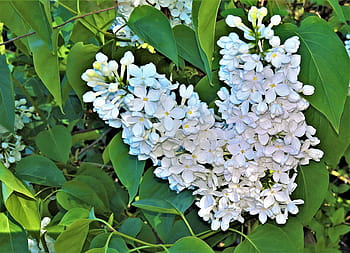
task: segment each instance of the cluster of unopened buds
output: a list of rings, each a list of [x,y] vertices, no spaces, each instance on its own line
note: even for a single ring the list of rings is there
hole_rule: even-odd
[[[24,124],[31,122],[33,118],[37,117],[33,114],[34,110],[34,107],[30,107],[26,106],[27,102],[26,99],[15,100],[15,113],[14,132],[12,132],[0,125],[0,162],[4,164],[5,167],[10,167],[10,165],[21,160],[21,151],[23,151],[25,147],[22,143],[22,137],[16,133],[16,132],[24,127]]]
[[[279,37],[274,35],[272,27],[280,23],[281,19],[278,15],[272,17],[267,27],[261,22],[267,13],[266,8],[251,7],[247,17],[252,25],[252,29],[242,23],[241,18],[230,15],[226,18],[227,25],[243,30],[246,42],[240,39],[236,33],[221,37],[217,43],[222,48],[220,52],[223,56],[220,62],[219,78],[229,86],[220,89],[217,94],[220,99],[215,102],[221,115],[215,115],[193,90],[193,85],[186,86],[171,82],[163,75],[158,74],[153,63],[139,67],[135,65],[133,55],[129,52],[125,53],[119,64],[114,60],[109,61],[105,55],[98,53],[92,69],[87,70],[82,77],[93,90],[86,93],[83,97],[85,102],[93,102],[94,109],[105,122],[113,127],[122,127],[123,140],[131,147],[129,153],[141,159],[151,158],[156,166],[155,176],[169,180],[170,188],[179,192],[186,188],[194,190],[193,194],[197,195],[196,205],[200,208],[199,215],[205,220],[211,222],[211,229],[227,230],[233,221],[244,222],[244,214],[257,215],[261,223],[265,223],[267,218],[275,219],[278,224],[286,223],[289,213],[294,214],[298,213],[298,205],[304,202],[300,199],[292,200],[291,195],[296,187],[297,166],[309,164],[309,160],[319,161],[323,154],[321,150],[311,148],[320,142],[314,135],[316,131],[312,126],[307,125],[302,111],[306,109],[310,104],[298,94],[311,95],[314,90],[312,86],[304,85],[297,80],[300,68],[300,56],[296,54],[299,46],[299,37],[291,37],[282,44]],[[271,45],[266,47],[265,39]]]
[[[112,27],[113,31],[120,40],[119,43],[120,46],[131,46],[142,45],[143,41],[127,26],[126,22],[134,8],[139,6],[146,5],[150,5],[160,10],[162,8],[167,8],[169,11],[169,20],[172,26],[179,24],[185,24],[191,26],[192,24],[191,14],[192,10],[192,0],[118,0],[118,9],[119,15],[116,19]]]

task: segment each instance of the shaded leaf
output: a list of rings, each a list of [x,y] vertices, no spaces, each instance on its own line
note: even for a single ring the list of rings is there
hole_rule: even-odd
[[[23,20],[27,24],[34,30],[39,38],[44,42],[45,42],[47,47],[51,50],[53,50],[52,43],[52,37],[51,39],[52,33],[51,21],[52,19],[51,14],[48,6],[44,6],[50,4],[46,1],[35,0],[27,1],[21,1],[11,0],[11,4],[15,9],[18,14]]]
[[[139,208],[147,210],[154,212],[164,213],[175,214],[179,214],[179,212],[168,202],[164,200],[158,199],[141,199],[141,200],[134,202],[133,205]]]
[[[128,25],[140,38],[170,59],[177,65],[179,65],[177,48],[175,38],[168,19],[163,13],[155,8],[150,6],[144,5],[145,6],[136,7],[131,14],[127,23]]]
[[[62,184],[66,182],[66,180],[61,170],[59,170],[55,164],[49,159],[38,155],[29,156],[24,158],[17,164],[16,169],[16,175],[21,179],[33,183],[42,185],[58,187],[63,185]]]
[[[52,53],[50,49],[44,42],[44,41],[39,38],[37,34],[35,34],[28,37],[30,50],[33,54],[34,67],[36,72],[44,84],[46,88],[47,88],[54,98],[58,106],[62,108],[62,97],[60,84],[59,67],[57,51]],[[56,31],[54,34],[55,38],[54,42],[58,43],[57,42],[57,38],[58,34]]]
[[[42,153],[48,157],[59,162],[66,163],[68,160],[72,143],[72,138],[69,130],[63,126],[57,125],[50,129],[42,131],[36,136],[35,140],[36,144]]]
[[[15,253],[28,252],[28,243],[26,234],[22,228],[10,220],[4,213],[0,213],[0,248],[2,252],[11,253]]]
[[[189,27],[185,25],[178,25],[173,28],[178,50],[180,56],[190,63],[196,67],[197,67],[203,71],[205,71],[205,67],[201,57],[200,51],[197,44],[195,32]]]
[[[341,118],[339,130],[339,134],[336,133],[332,126],[322,113],[311,107],[307,110],[305,114],[308,123],[317,129],[316,136],[320,139],[320,143],[317,148],[321,149],[324,153],[324,158],[325,163],[335,168],[337,165],[340,159],[344,154],[350,143],[350,119],[350,97],[348,97],[344,107],[344,111]]]
[[[284,16],[288,15],[288,3],[287,1],[279,0],[268,0],[266,8],[268,9],[269,13],[270,16],[277,15]]]
[[[338,0],[327,0],[327,1],[331,6],[337,17],[341,22],[346,23],[346,19],[342,9],[341,5],[340,5]]]
[[[1,75],[0,82],[0,125],[6,128],[9,132],[14,132],[15,114],[14,110],[15,110],[14,94],[13,85],[10,75],[10,71],[8,67],[5,55],[0,55],[0,77]]]

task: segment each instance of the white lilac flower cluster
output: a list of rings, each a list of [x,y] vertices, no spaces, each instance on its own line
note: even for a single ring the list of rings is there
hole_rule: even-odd
[[[46,251],[41,241],[38,243],[36,239],[28,238],[28,248],[30,253],[47,253],[45,252],[51,253],[55,253],[54,245],[55,241],[53,238],[46,234],[46,232],[45,228],[51,221],[52,220],[48,217],[44,217],[41,221],[41,234],[44,238],[46,246],[48,251]]]
[[[346,50],[350,58],[350,34],[347,34],[346,37],[346,39],[344,43],[345,45]]]
[[[172,26],[179,24],[185,24],[191,26],[192,24],[191,14],[192,8],[192,0],[118,0],[118,10],[119,16],[117,16],[112,28],[117,37],[121,39],[119,43],[120,46],[133,46],[140,45],[144,43],[138,36],[134,34],[131,29],[125,24],[134,8],[139,6],[146,5],[150,5],[158,9],[167,8],[169,11],[169,20]]]
[[[267,9],[252,7],[248,13],[248,19],[251,23],[252,29],[243,24],[240,17],[228,15],[226,19],[227,25],[243,31],[245,41],[241,40],[238,34],[233,32],[226,36],[221,37],[217,43],[221,48],[220,53],[222,57],[220,64],[219,78],[231,88],[221,88],[218,94],[220,100],[216,102],[219,111],[226,124],[226,131],[231,130],[234,137],[229,140],[225,149],[228,154],[224,164],[226,185],[225,190],[226,195],[221,195],[223,191],[216,193],[211,192],[200,200],[199,205],[203,211],[203,216],[213,220],[212,227],[217,228],[228,229],[228,223],[234,220],[244,221],[240,215],[243,210],[253,215],[258,214],[260,222],[265,223],[267,218],[275,219],[278,224],[284,224],[288,217],[288,213],[296,214],[298,211],[297,204],[302,204],[303,200],[292,200],[290,196],[297,186],[295,182],[298,165],[306,165],[311,160],[319,161],[323,154],[321,150],[311,148],[319,143],[319,139],[313,136],[316,131],[313,127],[306,124],[303,111],[309,106],[308,102],[298,94],[312,95],[314,91],[313,86],[305,85],[298,81],[301,57],[296,53],[300,44],[297,36],[287,39],[282,45],[279,37],[274,35],[273,27],[281,22],[280,16],[276,15],[271,17],[269,25],[265,26],[262,22],[267,13]]]
[[[137,155],[139,159],[151,158],[156,166],[155,176],[169,180],[170,188],[179,192],[185,189],[194,189],[193,194],[198,196],[196,204],[200,208],[199,215],[205,220],[211,222],[211,228],[227,230],[231,222],[236,221],[244,222],[243,213],[258,215],[260,222],[265,223],[268,217],[280,224],[286,223],[289,213],[296,214],[303,199],[292,200],[290,196],[296,187],[297,166],[309,164],[309,160],[319,161],[324,152],[310,147],[317,145],[319,141],[314,135],[316,130],[306,124],[303,112],[310,104],[298,94],[311,95],[314,87],[301,84],[297,79],[300,68],[300,56],[296,54],[300,43],[297,37],[289,38],[282,46],[279,37],[275,36],[272,27],[279,24],[281,20],[279,16],[273,16],[269,25],[265,27],[262,22],[267,10],[253,7],[248,14],[253,30],[244,25],[239,17],[229,15],[226,20],[228,24],[243,30],[245,39],[253,42],[248,43],[241,40],[237,34],[232,33],[219,39],[218,44],[222,49],[219,76],[230,88],[221,88],[218,93],[220,100],[216,101],[220,116],[215,115],[193,90],[193,86],[173,84],[163,75],[158,74],[155,67],[152,63],[139,67],[135,65],[133,55],[128,51],[120,61],[120,69],[116,61],[109,61],[105,55],[98,53],[92,69],[87,70],[82,77],[93,90],[83,95],[84,102],[93,102],[94,109],[105,122],[113,127],[122,127],[124,142],[130,145],[130,154]],[[264,49],[263,39],[267,39],[271,47]]]
[[[12,164],[21,160],[21,151],[23,151],[25,147],[22,143],[22,137],[16,133],[17,131],[22,129],[25,123],[31,122],[32,118],[35,118],[34,111],[34,107],[30,107],[26,106],[27,102],[26,99],[21,99],[15,101],[15,133],[10,132],[9,130],[4,127],[0,125],[0,141],[1,145],[0,148],[0,162],[4,164],[4,166],[8,168]]]

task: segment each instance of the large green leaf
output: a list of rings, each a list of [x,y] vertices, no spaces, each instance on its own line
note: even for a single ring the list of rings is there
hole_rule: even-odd
[[[95,187],[92,186],[85,182],[80,178],[76,178],[76,179],[66,182],[59,191],[56,196],[58,202],[64,209],[68,210],[79,207],[80,208],[89,209],[93,207],[95,208],[97,212],[102,213],[108,211],[108,208],[97,192]],[[97,185],[96,187],[101,186],[102,185]]]
[[[28,243],[26,234],[21,227],[16,224],[9,219],[4,213],[0,213],[0,248],[2,252],[11,253],[15,253],[28,252]]]
[[[329,122],[323,114],[311,107],[306,111],[306,118],[308,123],[317,129],[316,136],[320,139],[320,143],[317,147],[323,151],[324,151],[324,161],[335,169],[340,159],[344,154],[350,143],[350,104],[350,97],[348,97],[344,107],[344,111],[340,123],[339,134],[336,133]]]
[[[203,71],[205,71],[205,67],[201,57],[200,50],[199,50],[196,38],[195,32],[189,27],[185,25],[178,25],[173,28],[178,50],[180,56],[190,63],[196,67],[197,67]]]
[[[1,55],[0,58],[0,77],[1,75],[0,82],[0,124],[8,130],[12,132],[14,131],[15,112],[14,111],[15,107],[14,100],[14,94],[12,81],[10,75],[10,71],[7,64],[5,55]]]
[[[81,78],[82,73],[87,69],[91,67],[94,57],[98,50],[98,47],[92,44],[85,45],[81,42],[74,44],[68,56],[67,61],[67,68],[66,72],[69,83],[72,87],[81,101],[83,93],[87,90],[87,86],[85,82]]]
[[[59,170],[55,164],[49,159],[38,155],[29,156],[24,158],[17,164],[16,169],[16,175],[21,179],[33,183],[42,185],[58,187],[62,186],[62,184],[66,182],[66,180],[61,170]]]
[[[59,225],[68,226],[79,220],[86,219],[88,219],[90,211],[88,209],[80,208],[73,208],[69,210],[67,211],[69,212],[65,213],[60,222]]]
[[[10,170],[5,167],[1,162],[0,165],[0,181],[2,181],[7,187],[10,192],[13,191],[19,192],[20,193],[31,198],[34,198],[33,194],[27,189],[21,181],[14,176]],[[5,200],[6,202],[6,198],[4,198]]]
[[[220,4],[220,0],[213,0],[209,1],[199,1],[193,5],[193,9],[192,13],[193,21],[197,37],[197,42],[200,46],[201,50],[200,52],[205,65],[206,71],[210,81],[212,77],[211,75],[212,69],[212,59],[214,50],[215,40],[214,41],[215,34],[215,30],[216,20],[218,9]]]
[[[170,253],[185,253],[183,252],[190,253],[199,253],[197,252],[204,253],[214,253],[214,250],[210,247],[203,241],[196,237],[186,237],[179,239],[173,246],[168,249]]]
[[[74,253],[81,252],[87,236],[89,231],[89,225],[92,221],[93,220],[84,219],[76,221],[72,224],[63,232],[59,235],[56,241],[54,246],[57,253]]]
[[[152,46],[161,53],[163,54],[173,61],[177,66],[179,63],[178,56],[177,47],[173,32],[170,25],[169,21],[165,15],[160,11],[153,7],[144,5],[144,6],[136,7],[131,14],[127,23],[130,28],[143,40]]]
[[[62,107],[62,97],[60,83],[59,69],[58,56],[57,52],[51,52],[50,48],[44,43],[44,41],[39,38],[37,34],[28,37],[30,50],[32,51],[33,55],[34,67],[36,72],[46,87],[54,98],[58,106]],[[58,34],[56,31],[53,35],[55,44],[57,42],[57,38]]]
[[[48,157],[59,162],[66,163],[68,160],[72,143],[72,138],[69,130],[65,127],[61,125],[57,125],[50,129],[42,131],[36,136],[35,140],[36,144],[42,153]]]
[[[52,20],[51,14],[49,10],[47,1],[34,0],[28,1],[23,1],[11,0],[11,5],[26,24],[27,24],[35,31],[38,36],[46,45],[50,50],[53,50],[52,41],[52,28],[51,24]]]
[[[11,1],[0,1],[0,9],[3,10],[7,10],[5,11],[1,11],[0,14],[0,21],[5,23],[8,28],[16,35],[18,36],[23,35],[29,32],[31,28],[30,27],[21,17],[15,9],[11,4]],[[15,42],[16,46],[20,48],[24,53],[28,53],[29,49],[28,42],[28,38],[26,37],[19,40],[22,42],[20,47],[19,44]]]
[[[299,37],[301,42],[299,52],[302,56],[301,69],[299,77],[302,82],[306,84],[312,84],[315,88],[315,94],[307,98],[310,103],[318,110],[322,112],[331,123],[334,128],[338,132],[340,124],[340,120],[347,95],[347,91],[350,77],[350,61],[342,42],[336,34],[332,30],[325,21],[317,17],[311,16],[302,21],[301,26],[297,29],[296,33]]]
[[[303,231],[303,227],[300,223],[295,220],[289,220],[286,225],[278,225],[266,224],[258,226],[251,234],[247,235],[249,239],[244,240],[235,250],[234,253],[281,253],[279,252],[287,253],[298,253],[303,252],[304,244]]]
[[[299,207],[300,211],[297,217],[303,224],[307,224],[312,218],[314,216],[321,205],[327,193],[329,181],[329,174],[323,162],[322,161],[318,163],[314,162],[310,162],[309,166],[302,166],[299,171],[299,175],[297,177],[296,182],[298,186],[293,194],[293,199],[299,199],[299,198],[304,200],[304,204]]]
[[[127,188],[129,195],[129,204],[133,200],[137,193],[145,165],[145,161],[138,160],[136,156],[128,155],[129,150],[128,145],[124,144],[122,140],[121,133],[118,133],[110,142],[108,146],[109,151],[109,155],[113,165],[115,171],[122,184]]]
[[[15,220],[23,226],[26,230],[31,231],[40,231],[40,218],[39,213],[38,202],[34,199],[21,195],[17,193],[13,193],[6,199],[5,205],[8,211]]]
[[[126,234],[130,236],[135,237],[139,234],[141,230],[143,225],[143,221],[139,218],[129,218],[125,220],[124,220],[122,225],[120,226],[119,231],[120,232]]]

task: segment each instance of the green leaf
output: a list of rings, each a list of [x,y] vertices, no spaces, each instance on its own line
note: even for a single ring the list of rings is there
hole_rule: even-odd
[[[124,144],[122,140],[121,133],[118,133],[110,142],[108,146],[109,151],[109,155],[113,165],[115,171],[122,184],[127,188],[129,195],[129,203],[131,203],[138,191],[139,186],[145,165],[145,161],[139,161],[136,156],[128,155],[129,147],[125,144]]]
[[[89,229],[89,225],[92,220],[88,220],[84,219],[85,220],[79,220],[75,222],[71,225],[63,232],[59,235],[56,241],[54,246],[56,251],[56,253],[74,253],[81,252],[87,236],[88,234]]]
[[[340,159],[344,154],[350,143],[350,119],[350,97],[348,97],[345,104],[343,113],[341,119],[339,130],[339,134],[336,133],[331,125],[324,115],[319,112],[312,107],[307,110],[305,114],[308,123],[317,129],[316,136],[320,139],[320,143],[317,148],[321,149],[324,153],[324,158],[325,163],[335,168],[337,166]]]
[[[13,84],[10,75],[10,71],[8,67],[5,55],[0,55],[0,77],[1,75],[0,82],[0,125],[6,128],[8,131],[12,132],[14,131],[15,115],[15,111],[14,113],[15,108],[14,95]]]
[[[69,130],[61,125],[57,125],[50,129],[42,131],[36,136],[35,140],[36,144],[42,153],[48,157],[59,162],[66,163],[68,160],[72,143],[72,138]]]
[[[195,90],[199,95],[202,101],[206,102],[208,105],[213,102],[217,99],[217,91],[222,87],[218,78],[218,72],[216,71],[217,72],[213,72],[213,77],[212,84],[209,80],[208,76],[204,76],[195,86]]]
[[[341,5],[340,6],[339,1],[335,0],[327,0],[327,1],[331,6],[336,15],[341,22],[346,23],[346,19],[343,12]]]
[[[102,213],[108,211],[108,210],[103,201],[100,197],[96,191],[95,187],[92,187],[86,183],[78,179],[74,179],[65,183],[56,195],[58,203],[65,209],[68,210],[78,207],[86,209],[89,209],[93,207],[99,212]]]
[[[130,236],[135,237],[139,234],[142,228],[143,224],[142,220],[139,218],[129,218],[125,220],[121,226],[120,225],[119,232],[126,234]]]
[[[249,240],[245,240],[241,243],[238,246],[233,253],[256,253],[254,252],[263,253],[281,253],[279,252],[288,253],[299,253],[303,251],[304,246],[303,231],[303,227],[300,223],[295,220],[289,220],[286,225],[276,225],[268,224],[260,225],[250,234],[246,236],[250,239]]]
[[[178,215],[179,213],[170,203],[164,200],[158,199],[143,199],[133,203],[133,205],[139,208],[151,211],[153,212],[166,213]]]
[[[256,6],[258,1],[256,0],[240,0],[241,3],[242,1],[242,3],[247,5],[248,7],[252,6]]]
[[[165,180],[161,180],[155,177],[152,170],[147,170],[142,180],[139,193],[140,199],[153,199],[166,200],[169,202],[181,212],[185,212],[189,208],[193,202],[194,198],[190,191],[185,191],[178,193],[169,189],[169,184]],[[172,227],[174,226],[175,216],[174,214],[157,213],[151,211],[143,210],[144,215],[158,235],[164,242],[168,243],[172,243],[177,239],[172,236]]]
[[[67,69],[66,71],[68,80],[70,84],[81,101],[82,101],[82,96],[88,88],[85,81],[84,82],[81,78],[82,73],[89,68],[91,68],[95,55],[99,48],[93,44],[89,44],[85,45],[81,42],[74,44],[67,58]]]
[[[279,0],[269,0],[266,7],[268,10],[270,16],[277,15],[284,16],[288,15],[288,3],[287,1]]]
[[[218,9],[220,4],[220,0],[212,0],[210,1],[201,1],[199,6],[197,14],[195,8],[193,12],[193,21],[198,41],[199,45],[202,50],[202,58],[204,62],[207,74],[210,81],[212,78],[211,74],[212,68],[212,59],[214,50],[215,40],[214,41],[215,34],[215,30],[216,20]]]
[[[27,1],[21,1],[11,0],[11,4],[23,21],[31,27],[36,33],[39,38],[44,42],[45,42],[47,47],[52,51],[53,49],[52,44],[52,40],[51,36],[53,31],[51,25],[52,19],[51,14],[49,10],[46,5],[50,4],[46,1],[35,0]]]
[[[22,228],[16,224],[11,221],[4,213],[0,213],[0,248],[2,252],[11,253],[15,253],[28,252],[28,243],[26,234]]]
[[[314,216],[321,205],[327,193],[329,181],[329,174],[323,162],[322,161],[317,163],[312,161],[308,166],[302,166],[299,170],[299,174],[297,177],[296,182],[298,186],[293,194],[293,199],[299,198],[304,200],[304,204],[299,207],[300,211],[297,217],[303,224],[307,224],[312,218]]]
[[[32,155],[24,158],[17,164],[16,169],[16,175],[21,179],[32,183],[49,186],[59,187],[66,182],[66,180],[61,170],[59,170],[55,164],[50,159],[40,156],[36,155]]]
[[[347,94],[348,87],[350,76],[350,61],[342,42],[336,34],[332,30],[325,21],[317,17],[311,16],[302,21],[301,26],[297,29],[296,33],[299,37],[301,42],[299,52],[302,56],[301,69],[299,77],[302,82],[306,84],[312,84],[315,88],[315,92],[312,96],[308,97],[308,101],[318,110],[324,114],[337,132],[339,131],[340,121]]]
[[[0,9],[3,10],[7,10],[5,11],[1,11],[0,14],[0,21],[4,22],[9,29],[16,35],[18,36],[23,35],[29,32],[31,28],[30,27],[21,17],[14,7],[11,5],[11,1],[0,1]],[[28,42],[28,38],[26,37],[24,38],[23,38],[19,41],[15,41],[16,46],[20,48],[24,53],[28,53],[29,49]]]
[[[31,231],[40,231],[40,219],[38,206],[38,202],[34,199],[21,195],[17,193],[13,193],[6,199],[5,205],[8,211],[15,220],[23,226],[26,230]]]
[[[21,181],[14,176],[10,170],[5,167],[1,162],[0,165],[0,181],[2,181],[9,189],[10,187],[10,191],[15,191],[20,193],[31,198],[34,198],[33,194],[27,189]],[[5,200],[6,202],[6,198],[4,198]]]
[[[110,235],[111,234],[105,233],[101,234],[100,234],[94,237],[90,244],[90,249],[96,248],[100,248],[105,247],[106,249],[106,244],[110,249],[116,250],[111,252],[113,252],[118,251],[116,252],[123,253],[127,253],[129,250],[125,242],[120,236],[114,235],[111,238],[108,244],[109,245],[107,245],[107,241]]]
[[[191,191],[185,191],[178,193],[169,189],[169,185],[167,181],[155,178],[152,170],[147,170],[143,178],[142,182],[140,186],[140,191],[139,195],[141,200],[146,199],[152,199],[165,200],[171,203],[172,208],[176,207],[176,209],[183,213],[190,207],[194,200],[194,196],[192,195]]]
[[[62,97],[60,83],[59,68],[58,57],[57,52],[52,53],[50,49],[44,42],[44,41],[39,38],[37,34],[35,34],[28,37],[30,50],[32,51],[33,55],[34,67],[36,72],[44,84],[46,88],[47,88],[54,98],[58,106],[62,109]],[[58,33],[54,33],[55,38],[54,40],[57,44],[57,39]]]
[[[200,51],[197,44],[195,32],[189,27],[185,25],[178,25],[173,28],[173,30],[176,41],[179,54],[180,58],[181,57],[196,67],[197,67],[203,71],[205,71],[205,67],[201,57]]]
[[[334,243],[336,243],[340,238],[340,236],[344,235],[350,232],[350,226],[348,225],[346,225],[342,224],[344,225],[339,225],[334,227],[330,227],[328,231],[328,233],[330,240]]]
[[[69,226],[75,222],[82,219],[87,219],[89,216],[90,211],[86,209],[82,208],[73,208],[69,210],[68,211],[62,218],[59,224],[59,225],[68,226]]]
[[[341,208],[339,208],[329,217],[333,225],[338,225],[345,221],[346,215],[345,210],[342,206]]]
[[[179,64],[177,48],[175,38],[168,19],[162,12],[153,7],[145,5],[145,6],[136,7],[131,14],[127,23],[128,25],[140,38],[170,59],[177,65]]]
[[[200,252],[201,253],[214,253],[213,249],[212,249],[203,241],[196,237],[184,237],[177,241],[176,242],[173,246],[168,249],[170,253],[182,253],[186,252],[187,253],[196,253]]]

